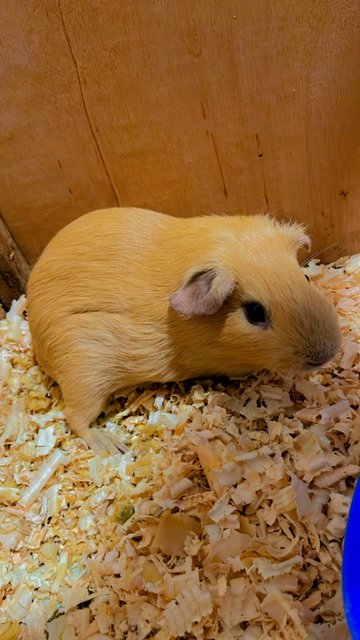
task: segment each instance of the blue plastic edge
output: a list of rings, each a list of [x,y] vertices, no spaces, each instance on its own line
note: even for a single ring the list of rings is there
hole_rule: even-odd
[[[353,640],[360,640],[360,482],[357,480],[349,512],[345,535],[343,550],[342,571],[342,589],[344,609],[347,623]]]

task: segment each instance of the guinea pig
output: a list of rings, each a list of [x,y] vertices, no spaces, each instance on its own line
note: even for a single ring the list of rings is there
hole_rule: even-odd
[[[122,446],[104,430],[89,427],[113,392],[145,383],[175,381],[222,374],[239,376],[265,369],[287,374],[316,368],[330,360],[338,352],[340,337],[337,317],[331,302],[306,278],[298,263],[297,254],[300,247],[309,245],[309,238],[300,224],[280,222],[266,215],[206,216],[182,219],[151,211],[134,208],[112,208],[92,212],[77,219],[63,229],[51,240],[33,269],[28,284],[28,313],[36,359],[47,374],[60,384],[64,400],[66,418],[71,429],[97,452],[118,450]]]

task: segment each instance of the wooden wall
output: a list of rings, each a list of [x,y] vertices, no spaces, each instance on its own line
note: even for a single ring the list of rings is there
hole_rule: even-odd
[[[329,257],[360,250],[360,0],[2,0],[0,10],[0,208],[2,217],[28,260],[33,261],[53,234],[66,223],[88,210],[119,204],[141,205],[183,216],[209,212],[270,212],[308,222],[318,249],[337,242]]]

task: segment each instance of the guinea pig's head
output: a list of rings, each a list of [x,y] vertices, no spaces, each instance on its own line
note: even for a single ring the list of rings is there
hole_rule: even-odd
[[[220,229],[216,243],[202,265],[195,265],[184,277],[183,283],[170,299],[170,304],[177,313],[194,321],[203,333],[202,350],[208,350],[209,358],[214,358],[222,372],[231,374],[237,371],[267,369],[280,373],[291,373],[315,369],[325,364],[335,356],[340,346],[340,332],[336,313],[332,303],[306,276],[298,263],[297,254],[301,247],[311,245],[302,225],[279,222],[267,216],[247,216],[247,224],[238,216],[232,221],[228,218],[224,229]],[[212,344],[205,343],[210,336]]]

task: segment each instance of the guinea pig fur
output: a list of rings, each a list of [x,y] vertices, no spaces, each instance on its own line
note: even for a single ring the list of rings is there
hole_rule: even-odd
[[[113,451],[122,446],[104,431],[88,427],[101,411],[109,395],[118,390],[149,382],[163,382],[223,374],[237,376],[264,369],[287,374],[315,368],[329,361],[338,352],[340,337],[337,317],[331,302],[305,277],[297,261],[297,250],[310,242],[301,225],[278,222],[268,216],[208,216],[183,219],[137,208],[114,208],[96,211],[80,217],[60,231],[49,243],[31,273],[28,285],[28,313],[36,358],[45,372],[59,383],[64,397],[66,418],[72,430],[96,451]]]

